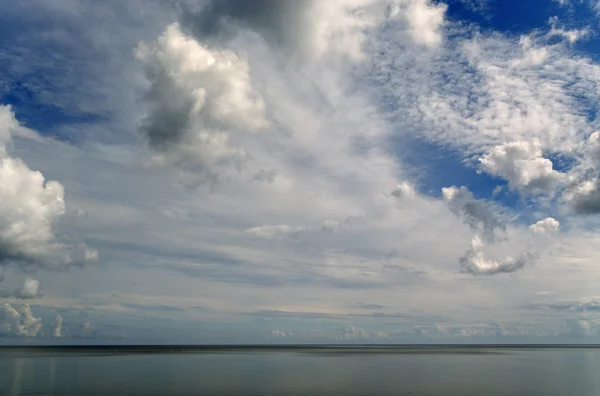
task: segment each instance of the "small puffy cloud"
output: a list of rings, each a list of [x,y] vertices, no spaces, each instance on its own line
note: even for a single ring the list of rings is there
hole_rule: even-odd
[[[528,227],[532,232],[536,234],[548,234],[557,232],[561,223],[555,219],[551,217],[547,218],[539,221]]]
[[[534,254],[529,252],[522,254],[516,258],[510,257],[499,258],[495,260],[486,259],[483,250],[484,244],[478,236],[472,238],[471,246],[463,256],[459,260],[462,271],[476,276],[481,275],[494,275],[504,273],[510,273],[515,272],[536,261],[538,257]]]
[[[64,188],[59,182],[46,180],[41,172],[32,170],[20,159],[11,157],[5,148],[0,153],[0,266],[15,264],[27,269],[44,268],[58,270],[64,270],[74,265],[80,266],[96,260],[98,253],[84,244],[70,245],[58,239],[54,232],[53,226],[65,213]],[[18,127],[18,123],[10,109],[0,106],[0,131],[10,130]],[[6,141],[8,135],[4,132],[0,132]]]
[[[63,336],[62,335],[63,318],[61,315],[57,314],[55,318],[54,324],[53,335],[51,335],[55,338],[59,338]]]
[[[521,141],[517,141],[494,147],[490,152],[479,159],[484,171],[490,174],[501,177],[508,181],[509,188],[525,194],[549,194],[553,192],[560,183],[563,178],[563,174],[554,170],[552,161],[543,157],[541,147],[538,141],[529,142]]]
[[[398,184],[395,188],[390,191],[390,195],[395,198],[398,199],[402,199],[406,198],[413,197],[416,193],[414,189],[410,184],[406,182],[401,182],[403,183]]]
[[[464,220],[467,225],[469,225],[474,232],[481,233],[486,239],[491,240],[496,239],[496,230],[505,231],[505,225],[499,220],[485,203],[475,199],[467,187],[458,188],[453,186],[442,189],[443,200],[447,203],[450,209],[455,215]]]
[[[294,227],[287,225],[265,225],[251,228],[246,230],[245,232],[252,235],[267,239],[281,239],[287,237],[295,238],[299,236],[303,232],[308,231],[308,228],[304,227]]]
[[[247,152],[230,141],[230,131],[244,132],[261,130],[267,127],[264,102],[252,88],[248,63],[245,58],[227,50],[214,50],[183,34],[178,24],[173,24],[151,45],[141,44],[136,51],[136,57],[143,63],[150,86],[146,96],[150,108],[141,125],[141,133],[155,152],[153,160],[156,164],[176,166],[188,172],[198,174],[199,179],[213,181],[222,173],[232,169],[241,170],[247,157]]]
[[[428,46],[436,46],[440,44],[442,40],[442,28],[444,21],[447,7],[444,3],[434,4],[428,0],[405,0],[406,8],[406,19],[410,26],[411,36],[416,43]]]
[[[23,285],[13,290],[4,289],[0,289],[0,297],[6,298],[10,297],[20,299],[35,299],[43,297],[44,293],[40,289],[40,281],[27,277],[24,282]]]

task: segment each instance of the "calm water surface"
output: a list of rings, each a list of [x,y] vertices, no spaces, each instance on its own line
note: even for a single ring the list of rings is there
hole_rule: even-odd
[[[127,351],[32,349],[0,349],[0,395],[280,395],[461,395],[509,395],[572,396],[600,395],[600,349],[566,349],[485,348],[425,349],[379,348],[311,349],[195,350]]]

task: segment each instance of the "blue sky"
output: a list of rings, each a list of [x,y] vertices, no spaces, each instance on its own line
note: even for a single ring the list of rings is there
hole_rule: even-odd
[[[600,330],[597,258],[600,205],[600,131],[597,118],[600,89],[600,3],[590,0],[339,0],[233,0],[121,1],[61,0],[46,2],[0,0],[6,10],[0,17],[0,203],[0,331],[3,343],[36,342],[286,342],[595,342]]]

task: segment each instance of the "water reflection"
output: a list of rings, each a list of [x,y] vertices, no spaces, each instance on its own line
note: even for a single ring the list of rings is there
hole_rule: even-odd
[[[600,394],[600,367],[599,350],[513,350],[495,354],[418,354],[318,354],[291,352],[218,353],[103,356],[84,356],[80,355],[48,356],[29,354],[7,356],[0,353],[0,395],[28,395],[32,394],[65,395],[101,394],[156,395],[170,394],[185,395],[205,394],[220,395],[363,395],[367,394],[388,395],[408,394],[423,395],[534,395],[555,396],[569,394],[585,396]]]

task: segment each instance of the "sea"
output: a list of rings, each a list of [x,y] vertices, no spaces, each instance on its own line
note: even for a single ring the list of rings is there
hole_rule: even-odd
[[[497,396],[501,395],[554,396],[571,396],[600,395],[600,348],[593,346],[520,346],[140,346],[0,347],[0,395],[145,395],[263,395],[285,395],[289,396],[314,395],[334,396],[351,395]]]

